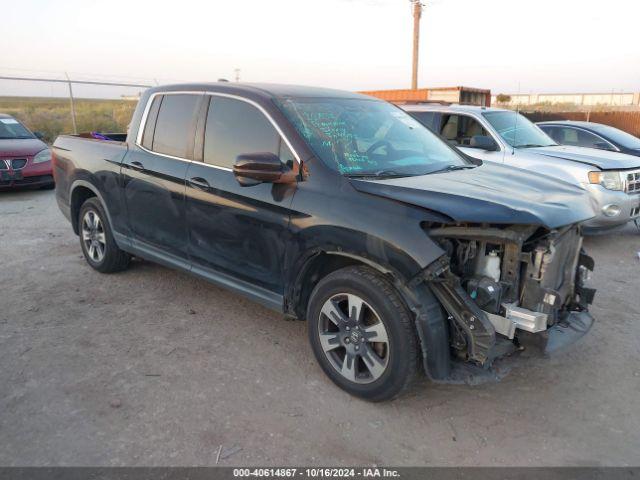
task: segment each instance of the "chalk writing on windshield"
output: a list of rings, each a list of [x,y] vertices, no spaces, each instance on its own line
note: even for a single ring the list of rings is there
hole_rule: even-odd
[[[319,139],[322,148],[331,151],[341,174],[363,170],[376,165],[375,161],[370,160],[366,154],[360,152],[357,147],[357,138],[350,129],[350,125],[334,112],[324,111],[312,111],[304,110],[298,112],[304,123],[301,130],[306,139],[311,143],[317,143]]]

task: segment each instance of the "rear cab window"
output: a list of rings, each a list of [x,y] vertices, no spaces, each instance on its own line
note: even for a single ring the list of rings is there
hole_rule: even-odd
[[[158,112],[153,138],[152,151],[159,153],[180,158],[193,159],[193,134],[201,95],[191,94],[171,94],[164,96]]]
[[[197,93],[173,94],[169,92],[165,92],[154,97],[148,111],[144,122],[140,146],[152,152],[172,157],[189,160],[193,159],[195,126],[198,118],[198,113],[203,95]]]
[[[142,142],[142,146],[148,150],[152,150],[153,146],[153,135],[158,113],[163,97],[163,95],[159,95],[154,98],[151,106],[148,112],[144,128]]]

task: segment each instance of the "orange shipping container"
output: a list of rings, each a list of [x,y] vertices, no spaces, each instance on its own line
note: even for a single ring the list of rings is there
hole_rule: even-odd
[[[491,100],[491,91],[487,89],[481,89],[461,86],[453,87],[426,88],[413,90],[409,89],[380,90],[372,91],[364,91],[358,92],[363,94],[373,96],[380,99],[394,103],[444,102],[476,105],[483,106],[490,106]]]

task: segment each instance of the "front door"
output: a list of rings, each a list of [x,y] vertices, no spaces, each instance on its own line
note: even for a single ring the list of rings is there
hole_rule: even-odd
[[[130,231],[134,245],[155,255],[165,257],[169,262],[188,267],[188,237],[186,227],[185,202],[185,179],[193,152],[195,126],[199,106],[204,96],[193,94],[166,94],[154,98],[145,123],[142,146],[134,146],[126,156],[122,165],[123,189]]]
[[[194,273],[214,277],[216,281],[231,282],[229,286],[243,289],[242,282],[263,292],[258,294],[268,301],[281,298],[283,291],[283,269],[285,248],[288,239],[289,211],[296,184],[272,184],[266,183],[245,187],[240,186],[233,174],[232,167],[238,154],[269,152],[278,155],[284,163],[290,166],[296,161],[291,151],[265,114],[254,105],[241,99],[212,95],[204,124],[202,162],[192,162],[187,173],[186,203],[188,227],[190,238],[189,251]]]

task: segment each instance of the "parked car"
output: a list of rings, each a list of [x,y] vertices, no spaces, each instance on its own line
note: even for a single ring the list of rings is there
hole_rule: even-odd
[[[598,123],[579,121],[567,121],[552,121],[538,122],[537,125],[555,141],[559,144],[577,146],[619,152],[640,157],[640,138],[623,131],[614,127]]]
[[[51,153],[47,145],[39,138],[16,119],[6,114],[0,114],[0,190],[26,186],[52,188],[53,184]]]
[[[616,152],[598,151],[581,147],[559,145],[534,124],[517,112],[501,109],[469,106],[424,104],[402,106],[408,113],[471,157],[526,169],[571,183],[587,190],[597,211],[597,216],[585,223],[586,229],[591,231],[606,230],[624,225],[640,216],[640,158]]]
[[[594,262],[581,248],[581,223],[595,215],[583,190],[551,178],[496,164],[470,161],[397,107],[362,95],[307,87],[217,83],[176,85],[150,89],[142,95],[127,135],[59,136],[53,145],[57,202],[78,236],[87,264],[101,273],[126,269],[132,255],[185,271],[254,299],[286,315],[308,321],[309,340],[319,364],[332,381],[353,395],[376,401],[388,399],[404,391],[421,368],[435,381],[451,382],[475,375],[486,375],[493,361],[529,344],[552,352],[581,338],[594,322],[587,310],[595,292],[583,283]]]

